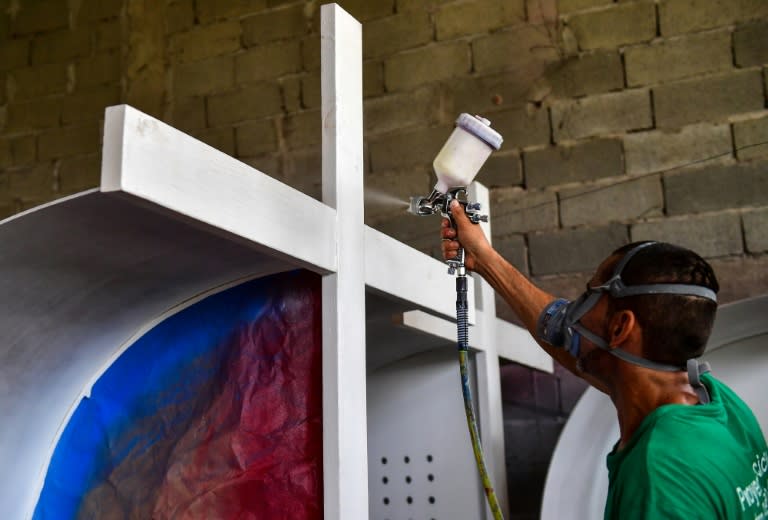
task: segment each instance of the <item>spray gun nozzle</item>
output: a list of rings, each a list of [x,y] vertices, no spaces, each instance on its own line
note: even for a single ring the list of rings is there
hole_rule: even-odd
[[[433,190],[428,197],[422,197],[414,196],[410,198],[410,203],[409,212],[418,216],[425,216],[432,215],[437,213],[444,212],[444,206],[446,202],[446,195],[437,190]]]
[[[426,197],[411,196],[410,198],[409,213],[419,216],[425,216],[434,214],[434,207]]]

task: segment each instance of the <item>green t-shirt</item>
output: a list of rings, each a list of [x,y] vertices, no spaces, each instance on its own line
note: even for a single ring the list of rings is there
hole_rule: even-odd
[[[645,418],[626,446],[618,452],[615,448],[608,456],[609,489],[604,518],[625,520],[638,519],[731,519],[768,520],[768,447],[755,416],[744,402],[729,388],[708,374],[701,377],[711,396],[711,402],[703,405],[665,405],[655,410]]]

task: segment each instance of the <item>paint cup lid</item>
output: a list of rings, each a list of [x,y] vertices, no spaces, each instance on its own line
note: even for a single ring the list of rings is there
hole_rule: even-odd
[[[461,113],[457,119],[455,125],[459,127],[473,135],[484,142],[489,146],[495,150],[499,150],[503,141],[502,136],[491,127],[490,121],[478,115],[473,116],[467,113]]]

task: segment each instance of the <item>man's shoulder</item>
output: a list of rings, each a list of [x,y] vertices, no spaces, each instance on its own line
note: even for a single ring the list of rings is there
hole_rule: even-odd
[[[710,389],[713,399],[722,409],[719,417],[720,421],[730,434],[734,436],[739,443],[752,445],[756,448],[765,447],[765,436],[754,413],[748,404],[744,402],[738,394],[724,383],[708,373],[703,379],[706,386]]]
[[[671,473],[675,474],[683,468],[714,469],[721,463],[723,456],[739,456],[743,450],[742,434],[733,432],[729,423],[723,420],[723,416],[712,409],[697,406],[669,405],[656,413],[643,435],[632,447],[626,458],[635,466],[643,466],[650,478],[663,478]]]
[[[702,376],[703,382],[708,389],[713,400],[725,408],[729,413],[733,413],[741,415],[746,415],[750,417],[754,417],[754,413],[749,406],[735,391],[722,381],[711,374],[706,374]]]
[[[681,407],[659,417],[647,432],[644,441],[635,446],[636,452],[630,454],[635,466],[642,465],[649,480],[673,486],[688,486],[687,480],[702,482],[712,480],[711,484],[721,486],[724,480],[729,480],[748,471],[755,453],[762,453],[765,448],[765,441],[760,431],[747,426],[741,421],[735,421],[727,414],[714,413],[707,405],[699,406]]]

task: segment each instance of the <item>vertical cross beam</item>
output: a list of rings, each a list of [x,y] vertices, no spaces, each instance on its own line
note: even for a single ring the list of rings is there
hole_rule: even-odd
[[[497,348],[497,342],[504,339],[496,337],[496,322],[495,293],[489,283],[477,275],[473,275],[476,285],[476,305],[483,311],[478,316],[477,325],[474,330],[484,349],[476,354],[479,419],[482,441],[486,462],[502,511],[508,516],[508,498],[506,477],[504,435],[499,358]],[[468,189],[468,200],[480,202],[485,213],[490,211],[489,190],[475,181]],[[491,223],[479,223],[487,238],[491,242]],[[486,505],[486,517],[491,519],[492,515]]]
[[[323,202],[336,210],[336,231],[337,271],[323,277],[322,287],[323,325],[323,427],[324,515],[326,519],[357,520],[368,517],[368,493],[365,342],[365,307],[363,189],[362,30],[360,24],[336,4],[321,6],[322,163],[322,184]]]

